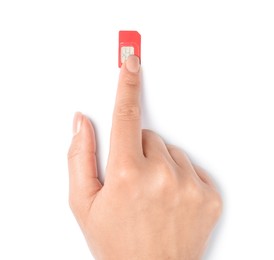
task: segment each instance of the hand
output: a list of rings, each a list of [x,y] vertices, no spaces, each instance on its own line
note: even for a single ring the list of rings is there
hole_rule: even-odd
[[[121,69],[119,83],[114,111],[108,163],[106,168],[105,183],[101,184],[97,177],[96,156],[96,145],[93,127],[88,118],[77,112],[74,121],[74,135],[68,155],[70,183],[70,205],[86,239],[92,253],[96,259],[132,260],[137,259],[175,259],[192,260],[201,259],[206,247],[207,242],[221,212],[222,205],[220,196],[213,183],[204,171],[200,167],[193,165],[186,154],[176,147],[164,143],[160,136],[150,130],[141,130],[139,61],[137,57],[131,55]]]

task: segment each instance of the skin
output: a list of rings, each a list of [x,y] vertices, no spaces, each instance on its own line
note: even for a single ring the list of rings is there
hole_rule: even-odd
[[[222,203],[220,195],[212,181],[203,169],[193,164],[185,153],[175,146],[167,145],[159,135],[149,130],[141,130],[140,95],[140,72],[139,59],[134,56],[130,56],[121,69],[114,112],[110,143],[109,159],[107,164],[104,185],[97,179],[96,144],[93,126],[86,116],[76,112],[74,120],[74,134],[68,154],[70,185],[69,200],[71,208],[81,228],[90,249],[94,257],[99,260],[160,259],[170,259],[197,260],[202,258],[212,231],[221,213]]]

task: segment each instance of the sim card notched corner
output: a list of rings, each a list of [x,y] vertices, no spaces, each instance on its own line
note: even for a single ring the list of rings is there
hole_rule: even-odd
[[[119,68],[120,68],[130,55],[135,55],[139,57],[139,58],[141,62],[141,35],[136,31],[119,31],[119,51],[118,64]]]

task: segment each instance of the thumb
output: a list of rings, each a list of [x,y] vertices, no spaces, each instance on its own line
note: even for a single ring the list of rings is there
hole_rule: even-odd
[[[97,177],[96,148],[96,144],[94,130],[92,125],[89,119],[85,116],[78,112],[74,115],[73,129],[74,135],[72,141],[68,154],[69,180],[70,183],[69,188],[69,201],[73,212],[76,216],[83,217],[87,214],[94,199],[98,191],[102,188],[102,184],[100,182]]]

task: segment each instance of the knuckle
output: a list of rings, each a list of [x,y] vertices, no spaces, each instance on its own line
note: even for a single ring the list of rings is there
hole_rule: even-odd
[[[168,163],[163,161],[157,164],[155,169],[154,170],[157,177],[157,189],[159,193],[164,192],[164,194],[172,193],[177,191],[177,185],[178,185],[176,176],[178,175],[176,173],[172,166]]]
[[[124,78],[123,82],[126,87],[135,88],[137,88],[139,86],[140,82],[139,77],[130,75],[126,75]]]
[[[75,157],[80,154],[81,150],[81,148],[79,144],[72,143],[68,151],[67,156],[68,160],[70,160],[74,158]]]
[[[130,160],[128,163],[125,163],[119,167],[118,168],[118,172],[117,177],[121,180],[125,182],[131,182],[134,177],[134,176],[138,176],[140,172],[138,168],[139,167],[134,166]]]
[[[184,192],[185,190],[186,195],[189,199],[190,200],[194,202],[200,204],[198,203],[203,203],[203,202],[205,198],[203,190],[199,184],[192,178],[189,178],[185,183],[184,188]]]
[[[117,196],[122,196],[122,198],[126,192],[127,195],[127,199],[128,199],[132,198],[137,196],[135,195],[138,194],[140,190],[140,186],[138,185],[139,181],[137,169],[125,170],[120,169],[116,175],[115,178],[115,182],[112,183],[112,189],[114,189]]]
[[[223,203],[221,195],[217,192],[214,192],[211,196],[209,204],[210,206],[210,210],[213,215],[217,218],[220,216],[223,208]]]
[[[134,104],[135,103],[125,102],[120,102],[122,103],[118,106],[116,116],[117,114],[118,119],[125,121],[129,121],[138,120],[140,117],[140,108],[139,106]]]
[[[174,174],[174,171],[173,166],[164,160],[164,158],[162,158],[162,160],[155,164],[155,171],[159,173],[160,172],[163,179],[169,181],[167,180],[174,179],[170,177]]]
[[[91,147],[85,148],[82,143],[75,141],[73,141],[68,151],[67,155],[67,159],[70,161],[75,158],[78,157],[90,157],[96,154],[96,153]]]
[[[115,176],[115,179],[118,180],[118,184],[120,182],[129,181],[133,177],[131,176],[137,175],[137,177],[140,172],[140,164],[138,164],[135,159],[129,156],[125,158],[121,158],[117,160],[112,161],[110,167],[112,172],[111,175]]]

